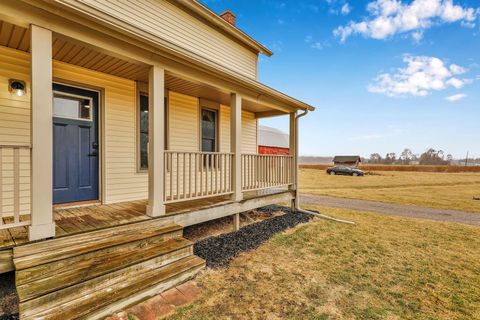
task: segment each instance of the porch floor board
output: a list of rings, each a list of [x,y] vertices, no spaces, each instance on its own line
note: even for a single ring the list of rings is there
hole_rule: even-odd
[[[91,205],[78,207],[54,209],[54,217],[56,225],[56,238],[127,224],[137,222],[154,219],[146,214],[146,208],[147,200],[132,201],[110,204]],[[172,203],[166,205],[166,215],[175,215],[227,204],[232,202],[228,196],[220,196],[187,201]],[[13,247],[28,243],[27,227],[23,226],[14,228],[0,230],[0,250],[9,249]],[[285,190],[277,189],[265,189],[267,190],[252,191],[244,192],[244,200],[248,200],[274,194],[285,192]]]

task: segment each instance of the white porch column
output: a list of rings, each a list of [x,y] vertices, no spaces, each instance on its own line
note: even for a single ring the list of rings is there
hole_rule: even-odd
[[[52,58],[52,31],[36,26],[31,24],[30,28],[31,74],[31,139],[32,143],[31,162],[31,225],[29,229],[29,239],[32,241],[55,236],[55,226],[53,215],[53,121]]]
[[[233,201],[240,201],[243,199],[241,177],[242,174],[241,169],[241,158],[242,136],[242,99],[240,95],[236,93],[232,93],[230,101],[231,107],[231,117],[230,115],[231,123],[231,136],[230,134],[231,142],[231,152],[235,155],[233,156],[232,171],[232,184],[234,192],[232,198]]]
[[[298,181],[298,125],[297,112],[292,112],[294,113],[290,113],[289,130],[289,155],[293,156],[292,171],[292,184],[290,188],[295,194],[295,199],[292,200],[291,208],[293,212],[298,208],[296,200],[298,196],[298,187],[297,189]]]
[[[155,65],[150,68],[149,77],[149,140],[148,169],[149,173],[147,214],[153,217],[165,215],[164,194],[164,139],[165,130],[164,126],[165,110],[165,72],[164,68]]]

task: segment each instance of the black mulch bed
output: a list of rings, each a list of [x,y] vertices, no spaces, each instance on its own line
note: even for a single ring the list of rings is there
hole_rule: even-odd
[[[0,275],[0,320],[19,320],[18,311],[18,299],[16,293],[14,275],[13,271],[9,273],[3,274]]]
[[[243,227],[239,231],[208,238],[197,242],[194,246],[194,254],[206,260],[207,266],[213,268],[227,266],[234,257],[245,251],[257,248],[276,234],[299,224],[307,222],[313,219],[311,215],[300,213],[292,213],[290,209],[282,206],[273,205],[257,209],[255,210],[270,213],[282,210],[285,214]]]

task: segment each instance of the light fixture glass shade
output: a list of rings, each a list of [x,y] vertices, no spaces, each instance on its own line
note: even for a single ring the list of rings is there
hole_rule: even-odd
[[[18,96],[23,96],[26,92],[26,86],[24,81],[11,79],[9,81],[9,91]]]

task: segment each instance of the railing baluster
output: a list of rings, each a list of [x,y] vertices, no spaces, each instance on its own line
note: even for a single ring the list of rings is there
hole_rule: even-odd
[[[164,152],[163,174],[164,172],[163,186],[164,192],[163,199],[164,203],[167,199],[167,189],[166,191],[167,185],[166,187],[167,181],[167,168],[166,170],[167,164],[167,160],[168,154],[166,154]]]
[[[199,196],[199,190],[200,188],[198,175],[200,170],[199,162],[198,157],[199,159],[199,154],[196,153],[195,156],[195,192],[196,196]]]
[[[218,162],[218,154],[216,154],[214,155],[215,161],[215,192],[216,194],[219,193],[218,186],[218,169],[219,171]]]
[[[200,154],[200,161],[199,166],[200,164],[200,196],[203,196],[203,184],[204,166],[204,154]]]
[[[213,165],[213,156],[211,153],[209,156],[209,161],[210,179],[210,195],[214,194],[213,193],[213,188],[214,190],[213,183],[214,168]]]
[[[170,153],[170,186],[170,200],[173,200],[173,153]]]
[[[0,146],[0,226],[3,225],[3,180],[3,150]]]
[[[191,178],[192,178],[191,161],[191,153],[189,153],[188,156],[189,161],[188,162],[188,176],[189,194],[189,198],[193,197],[192,196],[192,183]]]
[[[20,221],[20,173],[19,164],[20,166],[19,148],[14,148],[14,153],[13,157],[14,165],[14,223],[19,223]]]
[[[187,173],[188,175],[187,166],[187,158],[189,154],[190,153],[186,152],[183,155],[183,192],[183,196],[186,200],[188,193],[188,189],[187,180],[188,178]]]

